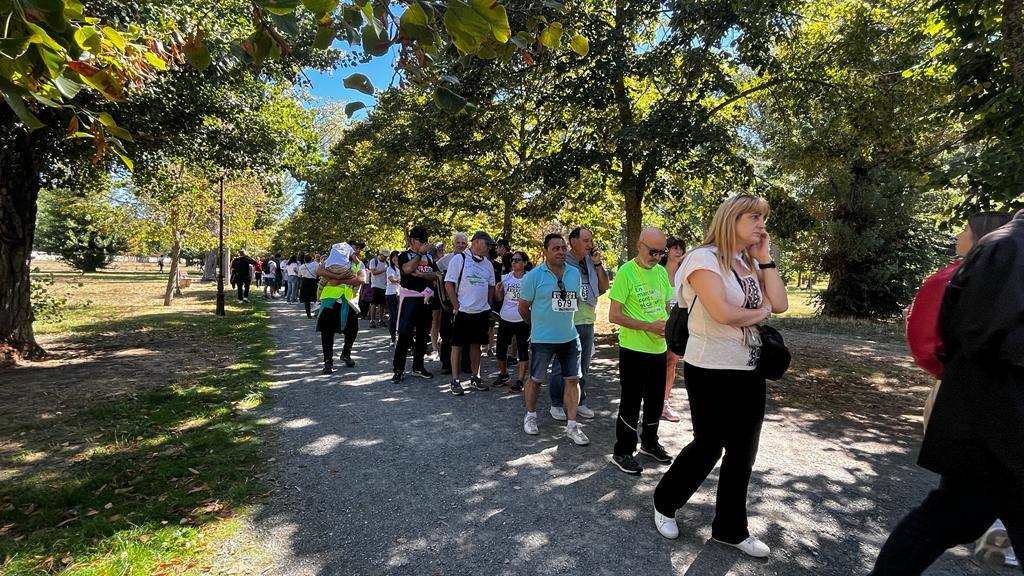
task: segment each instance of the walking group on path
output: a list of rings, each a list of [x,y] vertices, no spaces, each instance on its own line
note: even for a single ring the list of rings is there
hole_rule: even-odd
[[[712,538],[756,558],[768,557],[770,547],[748,531],[747,491],[758,449],[766,402],[766,363],[779,345],[762,322],[789,307],[786,289],[770,250],[767,201],[742,194],[721,203],[701,244],[687,253],[682,242],[651,226],[641,230],[636,257],[620,266],[612,281],[590,232],[583,228],[544,237],[542,261],[533,266],[528,255],[482,232],[456,235],[450,255],[419,225],[409,230],[405,251],[380,250],[364,263],[359,242],[338,243],[322,258],[305,257],[293,276],[294,257],[284,264],[269,258],[262,268],[267,279],[287,269],[289,302],[302,301],[311,317],[310,295],[319,300],[315,329],[320,332],[325,374],[334,372],[334,335],[343,334],[342,362],[351,369],[359,317],[369,317],[372,327],[387,325],[393,346],[392,383],[401,383],[407,376],[434,379],[426,364],[428,344],[432,344],[453,396],[504,387],[524,395],[523,433],[536,436],[541,429],[537,411],[541,386],[548,381],[552,418],[565,422],[564,436],[580,447],[591,443],[579,420],[595,417],[586,403],[587,378],[593,350],[598,297],[606,293],[610,302],[608,321],[618,326],[619,406],[610,461],[626,474],[642,474],[641,456],[668,467],[654,492],[651,512],[656,530],[668,539],[680,536],[676,517],[721,460]],[[919,464],[943,476],[939,486],[897,526],[882,549],[872,575],[919,575],[949,547],[977,540],[977,556],[1003,563],[1015,563],[1009,541],[1024,542],[1024,213],[986,214],[971,219],[958,239],[958,263],[929,279],[908,315],[908,336],[916,360],[942,380],[930,402],[926,433]],[[678,412],[665,404],[681,357],[694,439],[674,458],[660,445],[658,431],[661,420],[678,421]],[[678,356],[668,349],[676,334],[665,334],[671,315],[680,315],[688,337]],[[499,374],[490,385],[483,381],[480,358],[493,341]],[[516,379],[509,374],[509,363],[515,362]]]

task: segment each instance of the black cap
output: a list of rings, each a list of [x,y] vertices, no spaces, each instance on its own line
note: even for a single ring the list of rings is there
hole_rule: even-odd
[[[471,242],[481,239],[485,240],[488,245],[495,245],[495,243],[489,234],[483,231],[478,231],[471,237]]]
[[[421,226],[415,226],[409,231],[408,238],[415,239],[421,242],[428,242],[429,238],[428,233],[425,227]]]

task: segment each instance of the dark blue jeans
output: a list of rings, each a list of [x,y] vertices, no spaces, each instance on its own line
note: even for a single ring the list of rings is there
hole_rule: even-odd
[[[580,353],[580,377],[579,381],[580,393],[579,405],[585,405],[586,397],[586,384],[591,358],[593,356],[595,339],[594,324],[582,324],[575,326],[578,334],[581,348]],[[551,405],[555,407],[563,407],[564,399],[564,380],[560,364],[556,362],[552,367],[549,390]]]

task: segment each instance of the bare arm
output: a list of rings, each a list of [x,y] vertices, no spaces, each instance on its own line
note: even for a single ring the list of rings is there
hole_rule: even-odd
[[[495,286],[488,286],[488,306],[492,309],[495,301]]]
[[[771,304],[772,313],[782,313],[788,310],[788,294],[786,290],[784,282],[779,273],[777,268],[770,268],[762,271],[762,275],[761,282],[763,291],[767,299]]]
[[[650,332],[659,336],[664,336],[665,324],[665,320],[660,320],[651,322],[643,321],[625,315],[622,309],[622,303],[611,299],[609,311],[609,322],[615,324],[632,329]]]
[[[758,309],[749,309],[733,305],[726,301],[725,286],[720,275],[708,270],[701,269],[691,273],[685,281],[689,281],[702,305],[715,322],[725,325],[737,327],[751,326],[767,318],[771,304]]]
[[[520,298],[518,305],[518,310],[521,316],[527,324],[531,323],[531,309],[532,301],[528,301]]]
[[[493,300],[495,303],[499,303],[503,301],[504,297],[504,291],[503,284],[499,280],[493,288],[493,293],[494,295]]]
[[[452,304],[454,312],[457,313],[460,307],[456,288],[454,282],[446,281],[444,284],[446,292],[448,296],[449,300]]]

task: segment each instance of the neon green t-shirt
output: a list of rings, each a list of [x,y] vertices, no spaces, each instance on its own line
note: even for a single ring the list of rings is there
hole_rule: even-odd
[[[596,307],[591,306],[585,302],[580,301],[577,310],[574,315],[574,324],[578,325],[595,324],[597,316]]]
[[[613,300],[621,303],[623,312],[626,316],[646,322],[668,319],[666,305],[671,296],[671,287],[665,268],[658,264],[650,269],[645,269],[632,260],[620,267],[609,292],[609,297]],[[620,326],[618,334],[620,347],[640,352],[658,354],[666,352],[667,348],[665,339],[649,332]]]
[[[341,299],[350,300],[354,297],[353,287],[343,284],[341,285],[326,285],[322,288],[320,298],[321,300],[334,299],[336,300]],[[361,263],[357,263],[352,266],[353,273],[358,273],[362,266]]]

